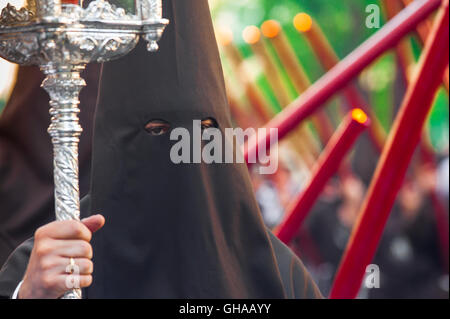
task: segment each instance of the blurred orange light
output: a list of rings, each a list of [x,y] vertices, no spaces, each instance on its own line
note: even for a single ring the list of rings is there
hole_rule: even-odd
[[[261,27],[261,30],[264,36],[268,38],[273,38],[277,36],[280,32],[281,31],[281,27],[279,23],[277,21],[273,20],[269,20],[265,22],[264,22]]]
[[[254,26],[247,26],[243,31],[242,35],[245,42],[249,44],[253,44],[257,43],[260,39],[261,37],[261,33],[258,27]]]
[[[217,40],[220,45],[225,46],[229,45],[233,40],[233,34],[232,30],[228,27],[221,27],[217,29],[216,34]]]
[[[352,118],[359,123],[363,124],[367,122],[368,118],[368,117],[364,111],[358,108],[353,110],[352,111]]]
[[[305,13],[300,13],[296,15],[294,19],[294,27],[300,32],[306,32],[310,30],[313,22],[311,17],[307,14]]]

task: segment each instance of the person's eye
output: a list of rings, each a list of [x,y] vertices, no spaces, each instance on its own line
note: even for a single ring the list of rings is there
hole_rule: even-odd
[[[165,127],[155,127],[150,129],[150,133],[155,136],[163,135],[163,134],[167,132],[168,129]]]
[[[148,133],[154,136],[160,136],[166,133],[170,130],[170,126],[171,127],[169,123],[163,120],[153,120],[146,124],[145,129]]]
[[[215,119],[211,118],[206,118],[201,121],[201,126],[202,130],[205,130],[211,128],[218,128],[218,125]]]

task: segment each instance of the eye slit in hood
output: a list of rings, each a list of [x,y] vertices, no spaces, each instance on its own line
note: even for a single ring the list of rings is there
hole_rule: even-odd
[[[211,128],[218,128],[219,126],[217,122],[214,118],[210,117],[208,117],[201,120],[201,126],[202,130],[205,130]]]
[[[145,129],[150,135],[155,136],[160,136],[166,134],[171,128],[171,124],[168,122],[164,120],[160,119],[152,119],[154,120],[150,120],[145,126]]]

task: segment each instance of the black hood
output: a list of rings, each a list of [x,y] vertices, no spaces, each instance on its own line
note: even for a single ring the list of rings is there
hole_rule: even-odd
[[[171,21],[160,42],[160,50],[156,53],[148,53],[143,42],[130,54],[117,61],[104,64],[94,134],[91,191],[91,213],[102,213],[106,218],[106,226],[93,238],[95,272],[93,285],[86,291],[88,298],[281,298],[287,296],[271,238],[264,225],[254,197],[246,164],[174,164],[170,158],[170,151],[176,141],[170,141],[170,129],[165,135],[153,136],[144,129],[150,120],[165,120],[174,128],[183,127],[192,133],[194,120],[213,118],[221,131],[232,126],[225,91],[221,66],[207,0],[163,0],[164,16]],[[307,286],[306,274],[301,271],[302,289]]]

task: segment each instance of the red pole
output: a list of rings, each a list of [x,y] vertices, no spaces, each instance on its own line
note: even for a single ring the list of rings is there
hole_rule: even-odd
[[[297,233],[310,210],[322,191],[328,181],[337,171],[342,160],[351,148],[359,135],[370,125],[370,121],[365,113],[359,109],[355,109],[346,117],[341,125],[331,138],[325,149],[319,158],[317,164],[314,168],[309,183],[304,190],[292,204],[287,207],[287,216],[275,233],[284,243],[288,244]]]
[[[372,141],[372,144],[377,152],[377,153],[381,153],[383,149],[387,134],[382,126],[380,121],[376,117],[373,108],[367,107],[367,103],[361,94],[355,86],[351,84],[345,88],[344,87],[343,94],[350,105],[351,107],[356,105],[361,106],[364,111],[370,116],[372,120],[372,124],[368,131],[370,140]]]
[[[429,194],[432,204],[441,252],[441,256],[445,272],[448,273],[449,269],[449,224],[446,210],[440,201],[436,190],[430,190]],[[415,65],[415,62],[412,50],[410,46],[409,39],[405,38],[397,47],[396,50],[398,59],[402,67],[406,84],[410,82],[411,75],[410,68]],[[420,147],[421,159],[422,164],[431,164],[435,167],[435,156],[433,148],[424,131],[422,134],[422,138]],[[388,18],[390,19],[400,12],[402,8],[399,0],[394,1],[390,0],[384,0],[383,3],[385,7]],[[419,36],[426,42],[429,32],[429,27],[430,23],[427,21],[420,25],[417,29]],[[448,76],[446,86],[448,92]],[[445,73],[448,75],[448,65]],[[444,85],[446,76],[444,74]]]
[[[314,19],[305,13],[299,13],[294,20],[294,25],[298,32],[303,34],[308,41],[318,60],[326,71],[330,70],[339,63],[339,58],[321,28]],[[370,107],[365,107],[367,104],[354,85],[350,84],[349,86],[345,87],[343,93],[351,108],[357,106],[362,108],[368,114],[371,119],[372,124],[369,128],[369,137],[377,151],[381,154],[385,139],[385,133],[381,125]]]
[[[427,19],[429,20],[425,21],[419,25],[418,25],[417,29],[417,33],[419,36],[419,38],[424,45],[426,41],[427,40],[430,28],[432,24],[432,23],[431,19]],[[443,83],[445,90],[446,88],[447,94],[449,91],[449,66],[447,65],[446,71],[445,71],[443,79]],[[403,0],[405,6],[409,6],[410,5],[412,0]]]
[[[370,263],[375,253],[385,225],[397,194],[401,186],[414,151],[419,142],[424,124],[448,62],[449,54],[449,0],[444,0],[431,35],[419,63],[419,70],[408,89],[403,104],[395,121],[379,163],[357,222],[354,228],[335,280],[331,293],[329,298],[353,298],[357,296],[364,276],[366,266]]]
[[[335,93],[347,84],[368,65],[384,52],[395,45],[402,37],[415,28],[417,24],[423,20],[440,5],[441,0],[417,0],[388,23],[378,32],[360,46],[320,79],[303,94],[275,117],[266,126],[266,128],[277,128],[279,139],[284,137],[306,118],[312,114],[330,98]],[[249,140],[244,150],[245,159],[248,160],[248,154],[256,154],[259,145],[265,144],[269,147],[271,142],[270,135],[266,134],[258,137],[254,136]]]

